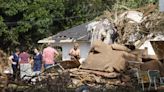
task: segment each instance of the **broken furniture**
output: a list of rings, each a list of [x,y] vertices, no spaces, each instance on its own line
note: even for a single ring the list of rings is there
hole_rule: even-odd
[[[160,77],[160,86],[164,86],[164,77]]]
[[[138,70],[138,74],[137,75],[138,79],[138,83],[141,84],[143,92],[144,90],[145,92],[145,85],[148,84],[149,84],[150,80],[149,79],[148,72],[146,71],[142,71]]]
[[[154,89],[157,90],[157,85],[161,82],[159,81],[160,79],[160,74],[159,70],[150,70],[148,71],[149,79],[150,81],[148,90],[150,90],[153,85],[154,87]]]

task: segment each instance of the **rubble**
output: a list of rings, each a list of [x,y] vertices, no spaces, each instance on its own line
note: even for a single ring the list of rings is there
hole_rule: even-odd
[[[157,40],[162,37],[157,35],[162,33],[164,21],[164,15],[160,13],[155,11],[156,5],[151,4],[147,6],[139,9],[126,11],[119,14],[117,18],[112,19],[113,14],[109,12],[106,13],[106,19],[97,21],[92,23],[88,25],[88,29],[92,34],[91,45],[92,47],[87,58],[85,62],[81,64],[77,61],[70,61],[58,62],[62,67],[62,72],[57,71],[57,73],[52,73],[53,78],[43,80],[41,84],[45,84],[51,88],[55,85],[55,87],[59,88],[65,86],[72,87],[78,87],[86,84],[90,86],[97,87],[104,84],[107,88],[112,87],[125,86],[131,88],[136,86],[132,86],[137,84],[135,74],[136,73],[135,69],[144,71],[153,70],[159,70],[162,76],[164,76],[164,68],[163,56],[164,58],[163,47],[164,41],[152,41],[152,39]],[[148,46],[146,43],[146,46],[142,45],[146,42],[150,45]],[[59,70],[55,68],[51,70],[54,71]],[[45,79],[46,72],[45,75],[42,75]],[[147,46],[148,48],[144,48]],[[152,50],[155,52],[151,52]],[[66,81],[63,79],[67,79]],[[1,53],[0,56],[1,58]],[[150,50],[151,47],[151,51]]]
[[[67,61],[57,62],[65,69],[78,68],[80,66],[80,62],[78,61],[77,61],[65,60]]]
[[[160,13],[157,9],[157,5],[152,3],[152,4],[145,5],[144,7],[141,7],[137,9],[132,9],[125,11],[116,11],[116,13],[114,12],[105,11],[103,15],[96,19],[106,18],[111,21],[109,22],[115,25],[114,26],[114,27],[119,35],[117,39],[117,43],[126,44],[126,43],[130,43],[134,44],[134,43],[139,41],[140,45],[136,44],[138,45],[135,44],[136,47],[140,47],[145,40],[150,39],[146,37],[148,36],[148,35],[153,33],[154,36],[157,36],[157,33],[161,32],[162,34],[163,29],[164,17],[163,13]]]
[[[97,86],[102,84],[113,85],[117,86],[121,85],[121,80],[119,78],[120,74],[118,73],[110,73],[97,71],[89,70],[77,69],[79,70],[73,71],[71,72],[70,75],[72,79],[73,83],[75,83],[74,85],[78,86],[82,85],[87,84],[91,86]]]
[[[103,87],[105,89],[111,88],[112,89],[118,89],[122,87],[129,89],[131,88],[135,89],[136,86],[138,86],[137,78],[137,74],[136,74],[138,69],[143,71],[154,70],[159,70],[161,74],[162,77],[163,75],[163,63],[156,58],[152,58],[152,56],[148,55],[147,50],[145,49],[134,49],[132,50],[123,45],[118,44],[108,45],[100,41],[95,41],[92,46],[93,46],[90,52],[86,62],[84,63],[78,68],[79,63],[72,61],[68,61],[64,63],[59,63],[55,66],[49,69],[47,69],[43,75],[44,77],[40,84],[44,84],[43,86],[48,87],[52,91],[56,91],[57,89],[61,91],[63,91],[67,88],[78,88],[85,85],[94,89]],[[46,75],[50,75],[47,73],[51,73],[50,78],[46,78],[45,74]],[[157,43],[155,42],[153,46],[153,47],[159,45],[158,41]],[[155,50],[156,53],[159,53],[158,51],[159,50]],[[39,84],[38,84],[34,86],[36,88]],[[163,48],[163,46],[162,46],[158,48]],[[163,56],[163,52],[159,52],[162,54]],[[159,58],[158,54],[157,55]]]
[[[131,81],[131,76],[132,76],[128,70],[129,70],[130,66],[127,66],[128,62],[126,61],[134,60],[132,61],[138,62],[137,59],[136,52],[134,52],[127,48],[126,46],[118,44],[108,45],[100,41],[96,41],[91,45],[93,46],[85,63],[84,63],[78,68],[69,69],[70,77],[74,86],[76,87],[87,84],[88,85],[95,88],[101,85],[103,85],[107,88],[113,88],[123,86],[133,88]]]
[[[115,78],[119,76],[120,74],[116,72],[108,73],[109,72],[104,72],[91,70],[85,70],[82,69],[78,71],[85,72],[86,72],[90,74],[95,74],[95,75],[104,77],[109,78]]]
[[[141,65],[141,70],[145,71],[152,70],[161,70],[160,67],[160,66],[157,60],[151,60],[146,62],[142,64]]]
[[[158,59],[159,60],[163,60],[164,58],[164,50],[163,52],[164,48],[164,41],[163,41],[157,40],[159,41],[151,41],[152,46],[156,55],[157,55]]]
[[[100,41],[95,41],[92,48],[93,50],[89,53],[88,58],[87,58],[85,63],[80,66],[80,68],[85,69],[97,70],[99,71],[112,72],[116,71],[119,72],[125,69],[126,67],[126,61],[131,60],[135,60],[136,58],[136,56],[127,52],[128,51],[130,50],[124,46],[113,44],[115,45],[108,45]]]
[[[132,49],[134,50],[128,49],[131,47],[118,44],[116,44],[108,45],[100,41],[96,41],[91,45],[93,46],[89,53],[89,55],[85,63],[84,63],[78,68],[69,69],[70,77],[74,86],[75,87],[76,87],[87,84],[88,85],[92,87],[97,87],[101,85],[105,85],[108,88],[113,88],[123,86],[131,88],[137,86],[136,70],[135,69],[143,71],[154,70],[159,70],[161,74],[160,74],[162,78],[164,72],[163,71],[163,63],[160,63],[162,62],[158,60],[159,58],[159,56],[158,55],[163,55],[163,52],[158,51],[160,50],[155,50],[155,51],[157,54],[158,58],[153,56],[149,55],[147,49]],[[163,47],[159,41],[155,41],[153,46],[151,47],[158,46],[162,46],[158,48],[163,48]]]
[[[1,87],[0,91],[4,91],[3,87],[4,88],[7,88],[8,82],[9,84],[9,79],[11,75],[12,74],[8,74],[8,69],[10,69],[10,63],[8,62],[6,53],[4,52],[0,49],[0,87]],[[6,73],[6,71],[7,71],[7,72]]]

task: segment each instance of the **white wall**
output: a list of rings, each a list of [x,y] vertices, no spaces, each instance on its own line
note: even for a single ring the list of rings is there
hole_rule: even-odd
[[[148,55],[155,55],[154,49],[153,48],[149,40],[148,40],[146,41],[145,41],[143,45],[140,47],[138,48],[141,49],[145,49],[146,46],[148,49]]]
[[[63,43],[62,46],[62,58],[63,62],[65,60],[70,60],[70,56],[68,55],[71,48],[73,48],[73,45],[75,44],[71,43]],[[90,50],[90,43],[88,42],[79,42],[80,50],[80,54],[81,58],[87,58],[89,50]]]
[[[162,12],[164,12],[164,0],[159,0],[159,10]]]

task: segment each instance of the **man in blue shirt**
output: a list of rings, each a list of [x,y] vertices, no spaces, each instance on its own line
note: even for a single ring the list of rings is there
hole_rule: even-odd
[[[19,59],[20,50],[16,48],[15,53],[12,53],[14,54],[10,56],[9,59],[11,61],[12,65],[13,75],[13,79],[15,80],[17,78],[19,69],[19,65],[20,57]]]

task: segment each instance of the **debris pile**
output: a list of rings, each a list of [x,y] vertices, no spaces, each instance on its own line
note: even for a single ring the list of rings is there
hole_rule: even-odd
[[[8,76],[4,73],[6,72],[4,71],[10,67],[8,61],[7,63],[8,59],[7,61],[7,56],[5,52],[0,49],[0,88],[2,88],[0,91],[3,91],[3,88],[6,88],[8,84]]]
[[[71,69],[70,72],[73,83],[79,86],[79,85],[88,84],[96,86],[97,85],[101,84],[113,86],[116,85],[121,85],[134,87],[133,84],[137,84],[136,80],[136,76],[137,70],[145,71],[152,70],[159,70],[162,77],[164,72],[162,68],[164,64],[162,63],[160,57],[163,57],[163,50],[161,55],[161,52],[159,52],[164,49],[159,47],[154,47],[151,41],[152,39],[158,41],[156,40],[162,39],[161,35],[163,34],[164,15],[163,14],[156,11],[156,5],[152,4],[149,4],[148,6],[133,10],[126,11],[116,16],[110,12],[105,12],[106,15],[102,15],[107,19],[100,20],[89,24],[88,27],[88,31],[92,32],[92,36],[91,43],[92,47],[87,58],[85,63],[83,63],[80,67],[80,69]],[[141,49],[138,49],[148,40],[149,40],[153,50],[155,51],[154,55],[150,55],[149,52],[150,47],[145,47]],[[116,17],[113,19],[112,15]],[[159,49],[157,53],[157,48],[161,48]],[[132,82],[135,81],[134,83]]]
[[[86,61],[86,62],[81,65],[79,69],[75,68],[76,69],[70,69],[70,76],[74,85],[78,86],[86,84],[92,86],[97,87],[101,85],[105,85],[107,88],[111,88],[120,86],[131,87],[133,86],[131,81],[131,77],[130,70],[128,66],[128,62],[126,61],[132,61],[139,62],[138,59],[138,58],[131,50],[124,46],[118,44],[108,45],[100,41],[95,41]]]
[[[126,65],[126,61],[130,61],[128,59],[134,60],[136,58],[135,55],[128,53],[129,49],[124,46],[118,44],[108,45],[100,41],[95,41],[93,44],[93,46],[91,50],[85,63],[81,65],[81,68],[85,69],[89,69],[101,71],[110,72],[114,72],[114,70],[118,72],[120,72],[120,71],[125,69]]]
[[[79,69],[75,68],[69,70],[70,74],[70,79],[71,77],[72,82],[76,87],[87,84],[89,86],[97,88],[103,85],[106,88],[112,88],[126,87],[130,88],[135,89],[135,87],[139,86],[138,82],[138,71],[146,71],[155,70],[160,71],[160,77],[164,76],[164,68],[163,59],[164,51],[159,50],[155,49],[158,58],[155,58],[147,54],[147,50],[142,50],[136,49],[132,50],[123,45],[116,44],[108,45],[100,41],[95,41],[87,59],[86,62],[81,65]],[[155,41],[153,45],[153,47],[155,46],[161,49],[163,48],[164,44],[161,45],[162,41],[161,42]]]
[[[131,88],[136,87],[133,85],[137,85],[136,79],[136,74],[138,69],[143,71],[154,70],[159,70],[162,76],[164,76],[164,66],[163,62],[164,58],[164,50],[163,52],[164,43],[162,40],[161,42],[155,41],[156,42],[150,41],[150,39],[156,40],[161,39],[161,35],[164,28],[164,14],[160,13],[156,11],[156,5],[150,4],[146,7],[140,8],[139,9],[126,11],[116,16],[110,12],[105,12],[105,15],[106,19],[101,20],[90,23],[87,27],[87,30],[92,33],[91,42],[92,47],[85,62],[81,64],[77,61],[67,61],[57,63],[63,67],[53,68],[55,69],[50,68],[50,70],[54,72],[48,73],[43,73],[42,78],[43,76],[43,80],[39,83],[45,85],[50,89],[59,88],[65,88],[66,86],[71,87],[78,87],[86,84],[90,86],[97,87],[104,86],[107,88],[113,88],[121,86]],[[145,48],[139,49],[145,41],[149,40],[153,50],[156,55],[151,56],[148,50],[151,48]],[[0,50],[0,61],[4,61],[3,55]],[[62,72],[58,69],[62,68]],[[115,18],[111,17],[114,16]],[[1,73],[1,68],[0,71]],[[55,90],[50,90],[53,91]]]
[[[117,39],[117,43],[124,44],[134,44],[137,48],[141,46],[147,39],[152,39],[158,35],[159,34],[163,34],[164,16],[164,14],[158,11],[157,9],[157,5],[155,4],[147,4],[149,5],[145,5],[145,7],[143,7],[136,9],[132,9],[127,11],[121,12],[123,11],[117,11],[113,12],[105,11],[103,15],[98,18],[99,20],[105,17],[107,19],[111,22],[109,23],[108,23],[112,28],[114,31],[115,29],[118,34]],[[152,36],[149,35],[151,34]],[[114,30],[113,28],[114,26]]]
[[[6,63],[7,59],[6,55],[1,49],[0,52],[0,74],[4,73],[3,72],[3,68],[4,70],[5,66],[9,65],[7,61]]]
[[[101,20],[90,23],[87,27],[87,30],[92,33],[91,38],[91,45],[92,47],[86,60],[79,68],[74,68],[79,66],[79,63],[75,62],[70,62],[70,61],[62,63],[61,64],[68,72],[69,70],[71,80],[72,82],[72,87],[77,87],[86,84],[90,86],[99,87],[103,85],[107,88],[112,88],[120,86],[131,87],[131,88],[136,87],[133,85],[137,85],[136,78],[137,69],[138,70],[146,71],[155,69],[156,70],[160,70],[161,74],[162,77],[163,73],[162,69],[163,63],[161,63],[159,59],[158,54],[156,58],[155,54],[154,56],[149,55],[149,48],[145,48],[139,49],[143,43],[147,40],[159,38],[157,36],[162,33],[163,28],[164,20],[163,14],[156,11],[156,5],[151,4],[146,7],[140,8],[135,10],[131,10],[119,13],[117,14],[120,14],[116,16],[110,12],[105,12],[106,15],[103,15],[107,18]],[[155,52],[156,55],[159,52]],[[111,17],[114,16],[115,18]],[[69,69],[72,68],[74,69]]]

